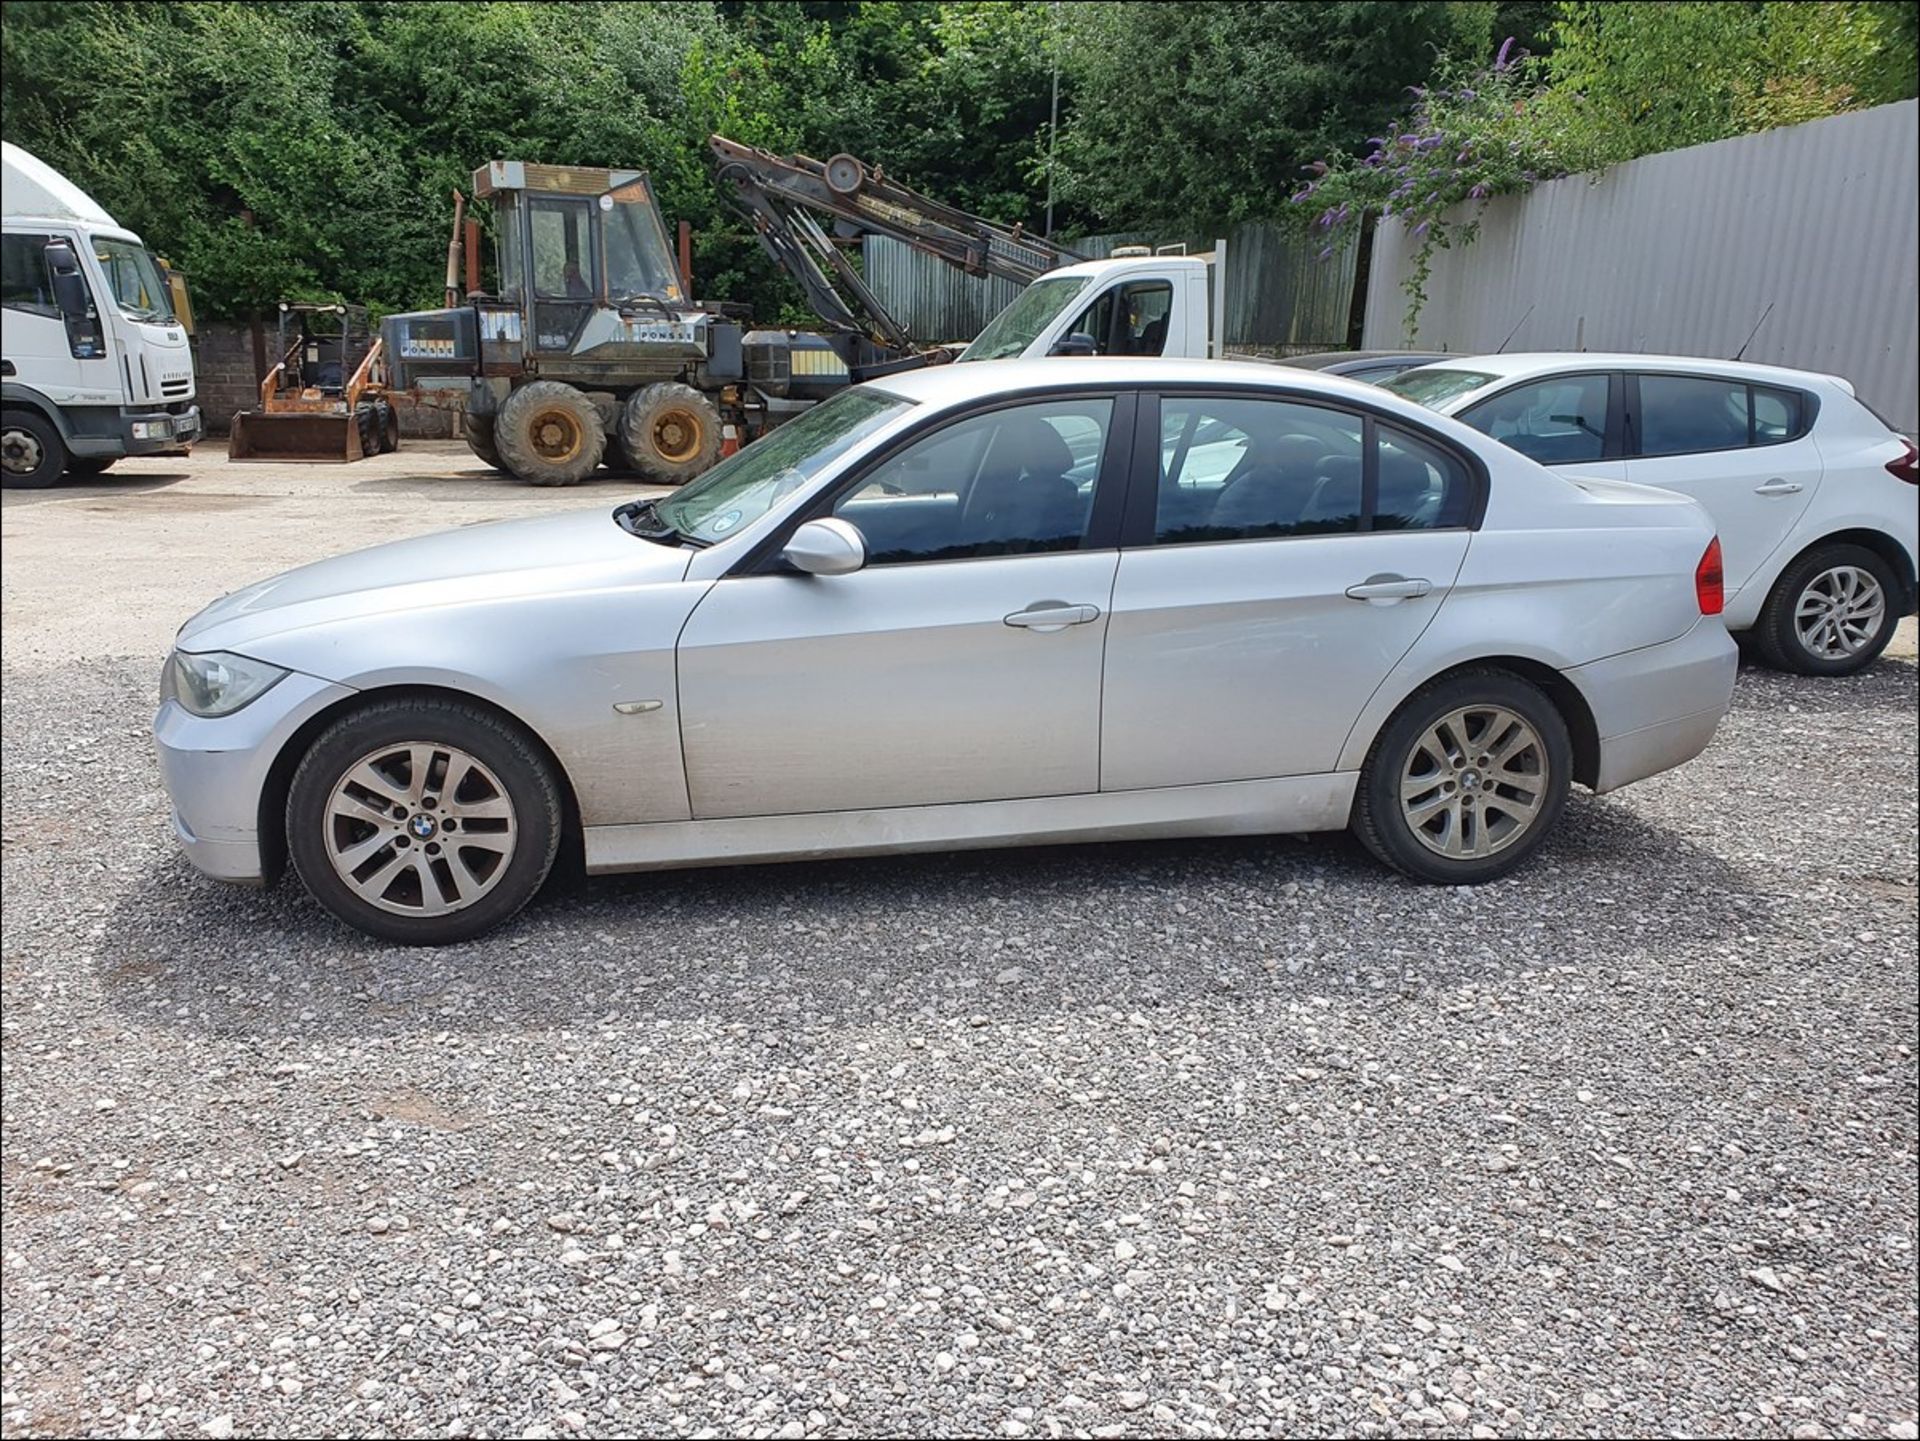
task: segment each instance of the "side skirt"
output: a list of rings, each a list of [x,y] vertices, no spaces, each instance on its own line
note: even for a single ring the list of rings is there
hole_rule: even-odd
[[[588,873],[795,860],[905,852],[1140,839],[1325,831],[1347,826],[1358,774],[1346,773],[1040,798],[852,811],[589,827],[583,832]]]

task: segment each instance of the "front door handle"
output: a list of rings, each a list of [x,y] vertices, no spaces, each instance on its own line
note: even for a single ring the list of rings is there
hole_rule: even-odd
[[[1350,598],[1378,605],[1389,605],[1405,599],[1423,597],[1433,589],[1431,582],[1424,578],[1411,578],[1392,573],[1380,573],[1369,577],[1366,581],[1346,588],[1345,594]]]
[[[1756,494],[1764,496],[1784,496],[1798,493],[1804,488],[1801,484],[1788,481],[1783,478],[1771,478],[1755,489]]]
[[[1005,625],[1043,632],[1058,631],[1069,626],[1085,624],[1097,619],[1100,613],[1099,608],[1089,604],[1076,604],[1049,600],[1032,603],[1027,609],[1004,616]]]

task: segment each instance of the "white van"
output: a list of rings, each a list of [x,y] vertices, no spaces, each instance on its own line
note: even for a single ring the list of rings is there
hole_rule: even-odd
[[[182,449],[202,433],[187,329],[176,311],[169,282],[138,236],[118,226],[104,209],[59,172],[11,143],[2,142],[4,226],[0,265],[0,483],[9,488],[50,486],[64,474],[96,475],[122,456]]]

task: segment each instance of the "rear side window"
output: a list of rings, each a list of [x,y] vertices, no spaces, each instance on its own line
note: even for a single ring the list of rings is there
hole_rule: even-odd
[[[1716,377],[1641,374],[1638,378],[1637,453],[1644,457],[1728,450],[1785,443],[1803,437],[1812,421],[1809,399],[1799,392]]]
[[[1374,530],[1399,530],[1456,528],[1468,525],[1472,504],[1472,482],[1463,464],[1455,455],[1410,433],[1382,423],[1376,429],[1378,452],[1378,478],[1372,525]]]
[[[1608,378],[1602,374],[1555,376],[1514,387],[1461,412],[1460,420],[1541,464],[1551,465],[1600,460],[1604,454],[1608,400]]]

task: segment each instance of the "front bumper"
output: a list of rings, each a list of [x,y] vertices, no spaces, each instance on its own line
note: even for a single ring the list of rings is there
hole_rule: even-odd
[[[1738,664],[1738,649],[1719,618],[1702,618],[1690,631],[1675,640],[1610,657],[1568,671],[1593,710],[1601,751],[1594,792],[1605,792],[1685,763],[1706,748],[1730,706]]]
[[[133,456],[185,450],[203,436],[202,413],[196,404],[188,404],[179,410],[122,408],[116,417],[110,410],[92,424],[96,430],[111,430],[110,434],[76,433],[67,438],[68,449],[75,455],[89,457]]]
[[[190,861],[207,876],[224,881],[260,885],[267,879],[259,831],[261,799],[274,762],[300,727],[331,705],[354,694],[350,688],[294,672],[235,715],[217,718],[195,717],[171,697],[162,702],[153,725],[163,782],[173,805],[172,828]]]

